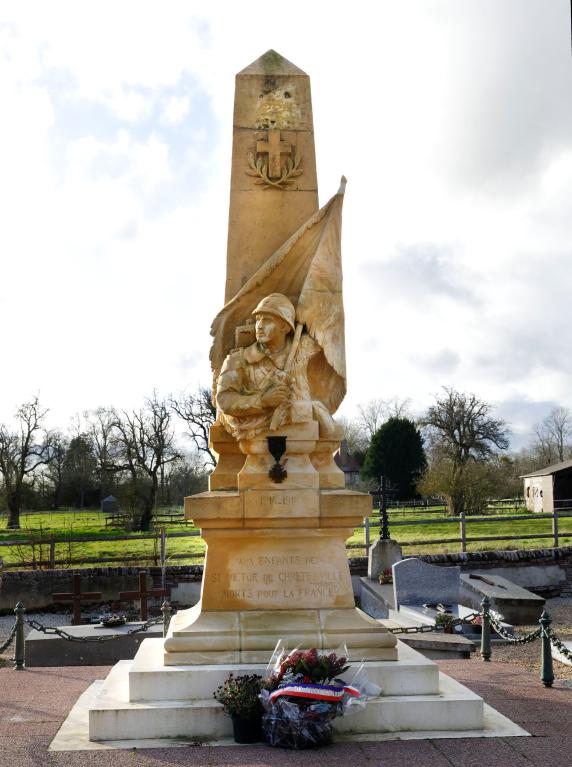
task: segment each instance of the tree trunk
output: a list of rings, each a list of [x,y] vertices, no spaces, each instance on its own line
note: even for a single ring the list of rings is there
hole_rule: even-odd
[[[149,531],[152,517],[153,507],[154,504],[149,499],[145,499],[143,503],[143,508],[140,517],[138,529],[143,532]]]
[[[9,529],[20,529],[20,501],[19,497],[12,496],[8,498],[8,505],[9,513],[7,527]]]
[[[460,494],[458,495],[447,496],[447,512],[449,516],[459,516],[464,511],[465,507],[465,500],[463,495]]]

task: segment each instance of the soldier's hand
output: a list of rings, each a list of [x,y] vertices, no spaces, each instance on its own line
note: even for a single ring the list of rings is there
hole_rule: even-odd
[[[269,387],[261,396],[261,402],[264,407],[277,407],[289,399],[290,391],[290,387],[282,382]]]

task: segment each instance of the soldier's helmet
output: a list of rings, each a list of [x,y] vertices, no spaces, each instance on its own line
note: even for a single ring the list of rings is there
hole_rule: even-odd
[[[295,331],[295,309],[291,301],[285,295],[278,293],[272,293],[261,300],[255,309],[252,313],[253,315],[264,314],[268,314],[279,317],[287,322],[291,329]]]

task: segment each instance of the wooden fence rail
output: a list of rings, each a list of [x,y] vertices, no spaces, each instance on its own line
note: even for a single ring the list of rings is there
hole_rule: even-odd
[[[434,524],[455,524],[459,526],[460,537],[456,538],[417,539],[410,541],[396,541],[402,546],[427,545],[447,543],[461,543],[461,551],[466,552],[466,543],[471,542],[479,542],[509,540],[536,539],[552,539],[554,547],[558,546],[561,537],[572,537],[572,531],[563,531],[559,529],[559,520],[572,517],[572,511],[569,507],[564,510],[555,509],[554,514],[544,513],[513,515],[467,516],[463,513],[457,517],[450,517],[438,520],[432,519],[400,520],[391,520],[389,524],[390,528],[415,525]],[[471,523],[532,520],[552,520],[552,530],[548,533],[523,533],[518,535],[482,536],[467,536],[467,522]],[[364,520],[365,536],[365,541],[362,548],[369,549],[372,523],[368,517]],[[358,544],[354,544],[355,549],[360,546]]]
[[[561,537],[572,537],[572,530],[567,531],[560,529],[560,521],[572,517],[572,510],[569,505],[565,510],[556,509],[553,514],[546,513],[473,516],[460,515],[459,517],[427,518],[407,520],[391,518],[389,524],[391,529],[409,526],[433,524],[459,525],[459,537],[437,538],[422,538],[406,541],[396,541],[403,547],[412,546],[459,543],[463,552],[467,550],[467,543],[473,543],[493,541],[513,541],[525,539],[551,539],[553,545],[557,548]],[[39,554],[30,561],[4,562],[4,569],[41,568],[68,567],[81,564],[125,563],[151,561],[157,563],[158,551],[133,555],[128,554],[76,557],[69,556],[64,559],[57,557],[56,546],[74,543],[82,543],[145,540],[158,540],[159,536],[158,532],[127,535],[90,535],[66,537],[54,536],[31,538],[7,541],[0,541],[0,552],[2,547],[36,547]],[[495,523],[525,520],[552,520],[551,530],[543,533],[530,533],[495,535],[467,535],[467,525],[483,523]],[[378,526],[379,522],[366,518],[359,528],[364,529],[364,543],[347,544],[348,550],[364,549],[368,551],[372,541],[373,528]],[[199,530],[169,532],[168,539],[200,536]],[[200,553],[172,553],[167,559],[201,559],[204,555]]]

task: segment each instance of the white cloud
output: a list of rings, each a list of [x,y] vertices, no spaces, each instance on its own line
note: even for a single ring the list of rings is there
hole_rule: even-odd
[[[470,390],[501,404],[524,433],[527,414],[539,421],[538,408],[556,403],[572,406],[571,367],[564,345],[572,330],[569,308],[572,229],[572,116],[568,5],[564,0],[508,0],[354,3],[330,2],[325,31],[322,7],[292,0],[286,20],[282,9],[269,9],[253,23],[240,4],[220,1],[209,8],[181,1],[162,6],[150,2],[22,3],[3,8],[0,23],[0,168],[0,254],[4,284],[0,306],[19,328],[5,342],[2,358],[10,360],[12,374],[4,379],[0,418],[9,417],[18,402],[38,390],[60,426],[73,411],[106,403],[135,406],[155,385],[167,392],[210,381],[208,328],[223,300],[234,75],[271,46],[311,74],[321,202],[336,190],[342,172],[349,176],[344,225],[345,296],[347,320],[349,392],[344,411],[372,397],[409,396],[420,411],[444,383]]]

